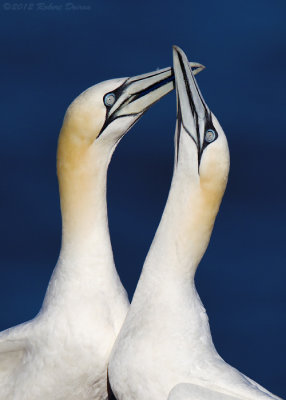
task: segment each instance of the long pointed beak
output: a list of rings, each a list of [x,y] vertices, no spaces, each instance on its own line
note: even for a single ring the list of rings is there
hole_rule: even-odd
[[[184,129],[196,144],[198,151],[198,162],[199,164],[204,145],[205,130],[208,125],[208,121],[211,121],[211,113],[203,98],[188,62],[186,55],[179,47],[173,45],[173,58],[177,98],[177,147],[178,147],[181,130]]]
[[[115,96],[116,100],[112,107],[108,110],[105,124],[102,130],[114,119],[121,117],[133,115],[139,117],[137,119],[141,116],[156,102],[175,88],[174,69],[169,67],[149,73],[129,78],[126,79],[123,84],[114,91],[113,94]],[[192,62],[188,65],[195,70],[192,73],[197,74],[205,68],[202,64]]]

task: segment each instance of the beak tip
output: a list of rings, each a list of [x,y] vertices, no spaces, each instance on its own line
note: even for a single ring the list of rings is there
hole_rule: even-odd
[[[179,53],[183,50],[179,49],[181,48],[175,45],[172,46],[173,50],[173,54]]]
[[[176,45],[172,46],[173,48],[173,56],[174,58],[177,53],[178,55],[178,46],[174,46]]]
[[[203,64],[195,62],[188,62],[187,58],[183,50],[179,47],[175,45],[172,46],[173,50],[173,56],[174,64],[176,63],[179,57],[177,56],[181,55],[179,56],[184,60],[186,64],[189,64],[190,69],[194,75],[198,74],[206,68]]]

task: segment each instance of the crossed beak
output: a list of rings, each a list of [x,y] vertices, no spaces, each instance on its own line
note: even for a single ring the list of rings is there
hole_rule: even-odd
[[[116,99],[114,103],[107,112],[106,120],[101,132],[105,129],[107,125],[117,118],[127,116],[134,116],[135,121],[143,115],[150,107],[164,96],[173,90],[175,86],[174,72],[173,68],[167,68],[126,79],[122,85],[112,92]],[[197,74],[205,68],[202,64],[196,63],[190,63],[190,68],[194,68],[193,74]]]

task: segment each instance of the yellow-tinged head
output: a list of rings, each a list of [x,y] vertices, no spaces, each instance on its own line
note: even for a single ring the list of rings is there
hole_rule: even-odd
[[[106,107],[103,100],[104,96],[106,93],[115,89],[123,83],[125,79],[112,80],[100,83],[89,88],[79,95],[71,104],[68,108],[65,115],[63,127],[61,134],[69,134],[75,142],[82,143],[89,145],[93,143],[97,138],[106,119]]]

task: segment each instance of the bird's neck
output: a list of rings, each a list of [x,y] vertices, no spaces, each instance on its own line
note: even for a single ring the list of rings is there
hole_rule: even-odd
[[[100,293],[110,292],[110,298],[117,291],[124,291],[115,268],[109,233],[107,214],[106,193],[106,186],[107,170],[112,150],[103,147],[99,149],[92,143],[87,143],[83,140],[79,140],[78,136],[66,131],[64,126],[59,137],[57,160],[57,165],[62,217],[62,244],[59,259],[49,286],[45,303],[49,303],[56,297],[60,297],[67,303],[71,303],[70,297],[78,298],[78,296],[84,297],[97,296],[99,291],[95,288],[100,287]]]
[[[79,251],[84,249],[92,243],[94,248],[101,249],[106,252],[106,246],[97,246],[96,242],[109,243],[106,197],[106,186],[107,170],[111,154],[108,150],[103,148],[98,150],[94,144],[87,143],[83,140],[79,141],[73,136],[62,131],[59,138],[57,164],[62,216],[62,251],[69,247],[69,252],[73,248]]]
[[[163,279],[177,281],[186,281],[193,279],[198,265],[208,245],[216,217],[225,187],[225,182],[221,182],[221,188],[216,181],[202,181],[199,175],[190,174],[187,163],[181,163],[175,169],[170,191],[163,215],[150,250],[144,265],[144,276],[149,275],[148,270],[152,273],[153,282],[157,277],[159,281]]]

